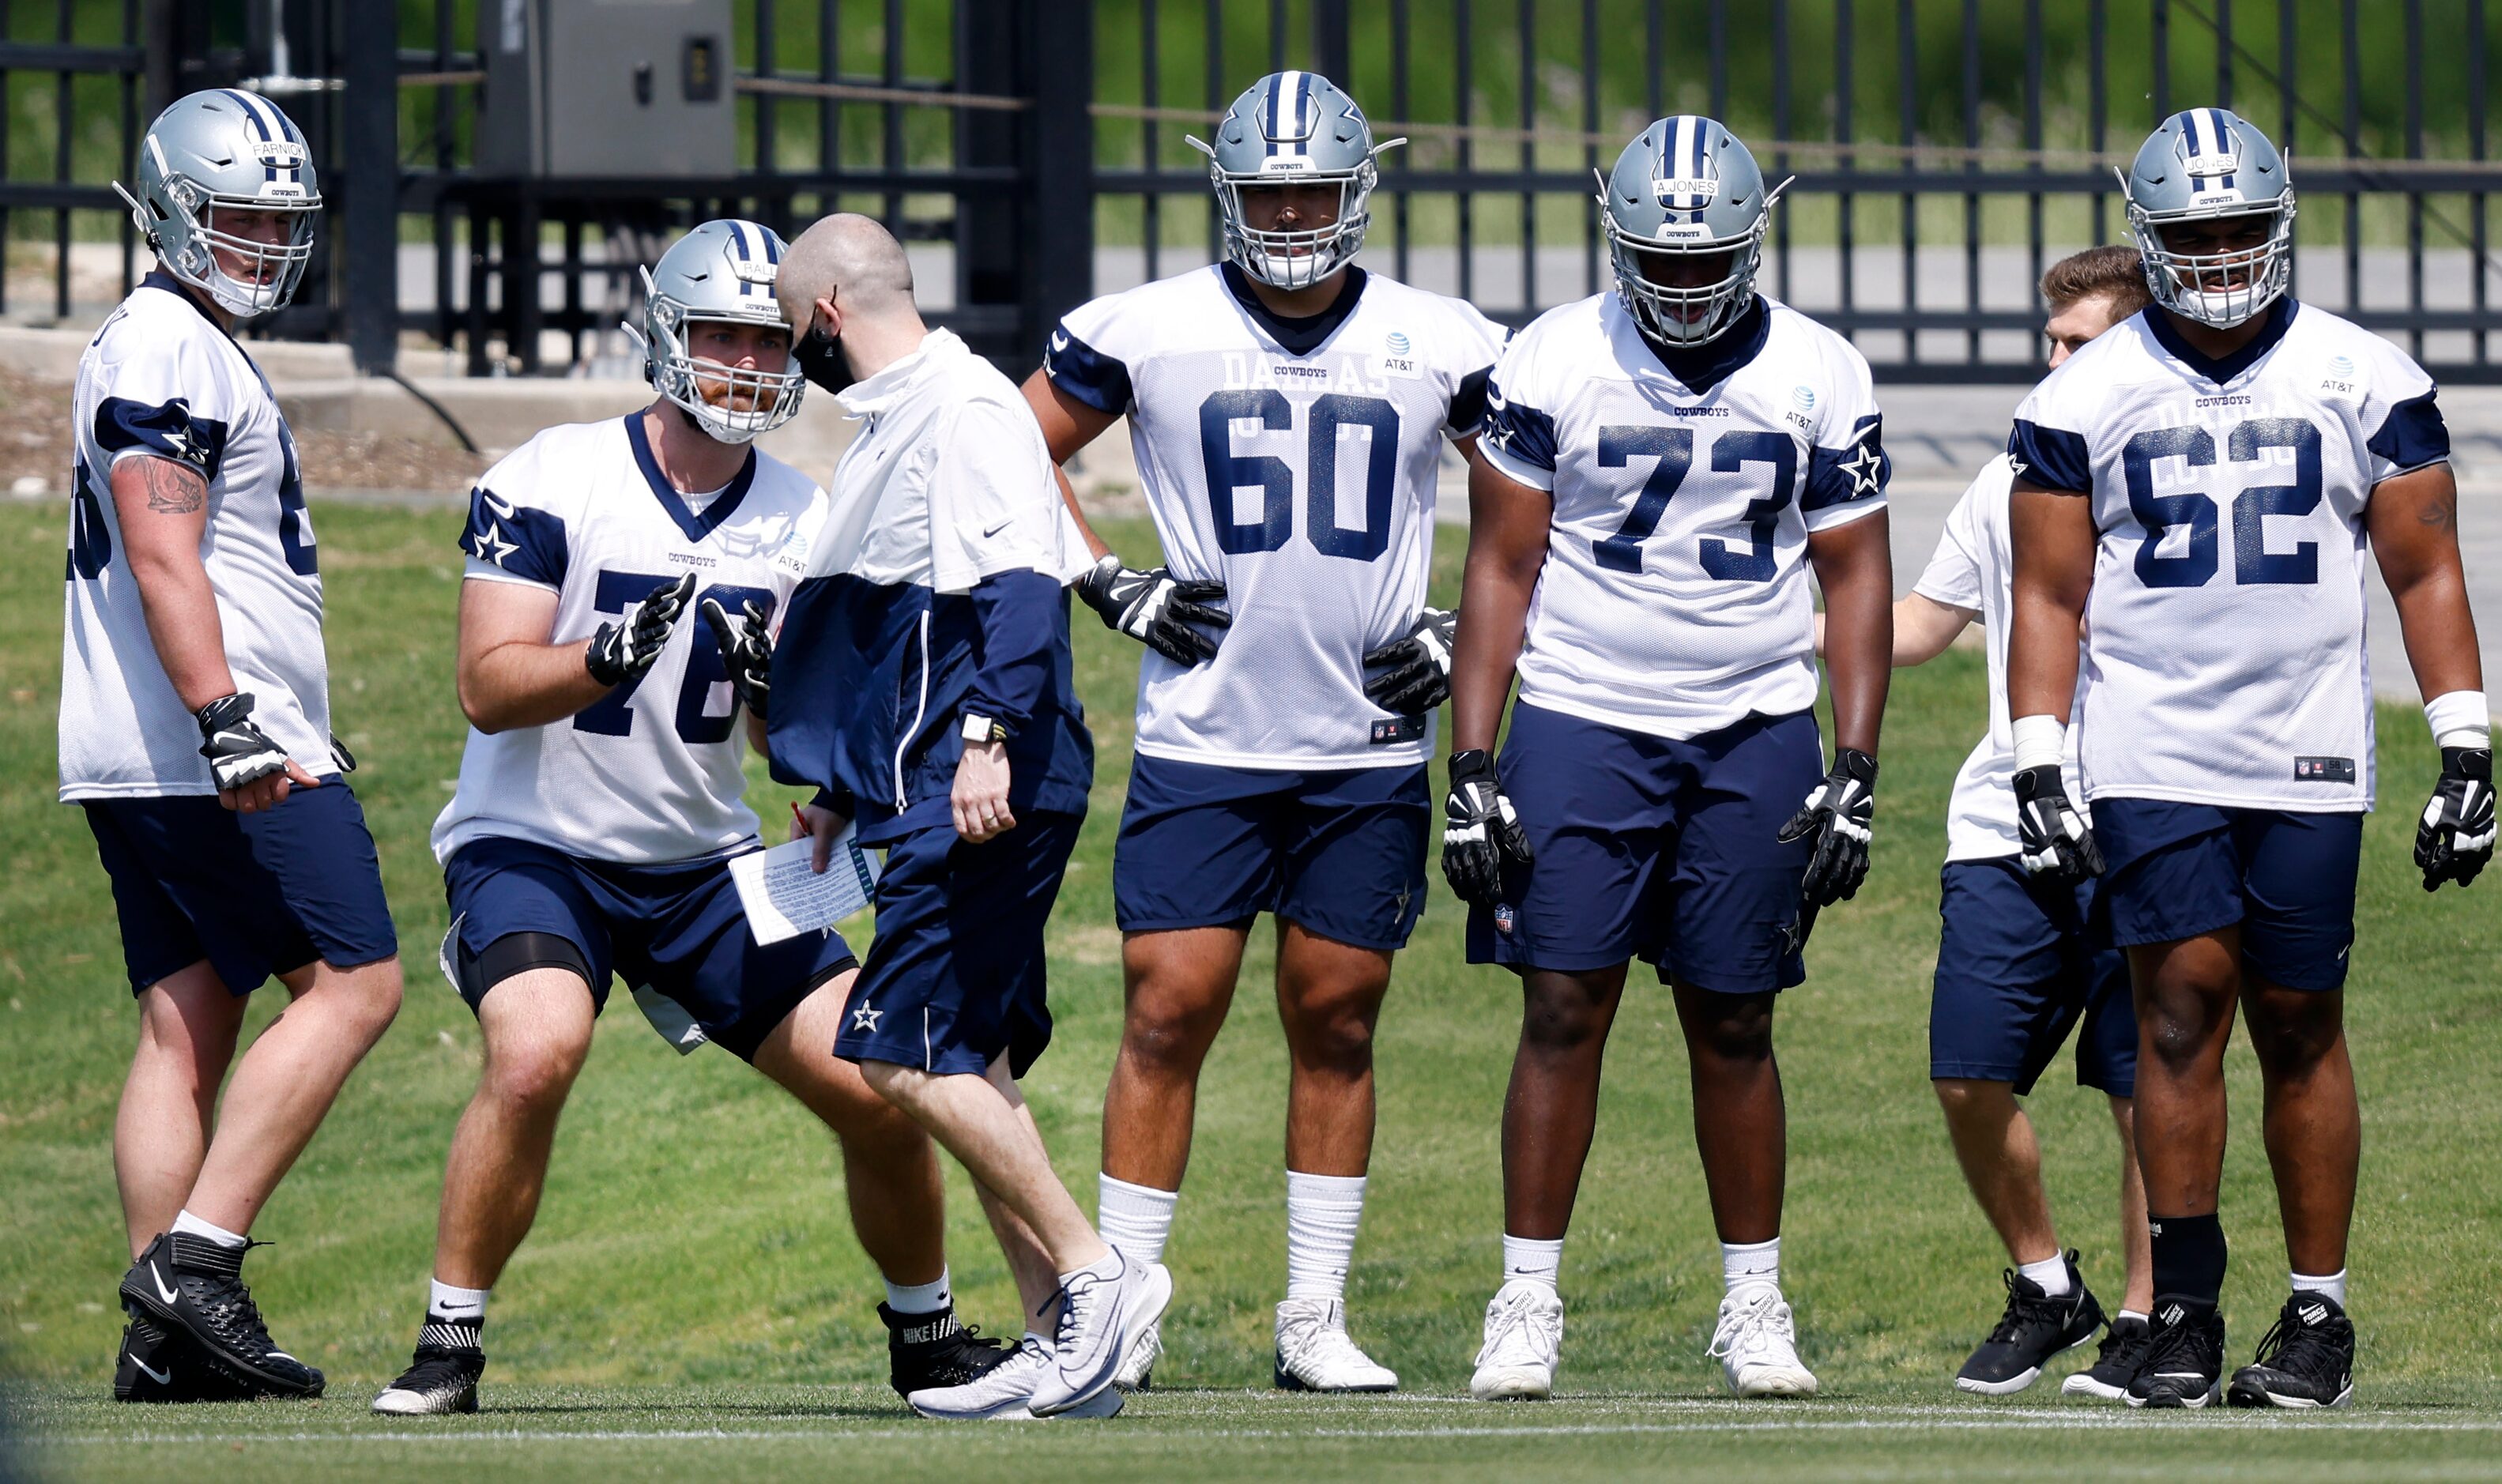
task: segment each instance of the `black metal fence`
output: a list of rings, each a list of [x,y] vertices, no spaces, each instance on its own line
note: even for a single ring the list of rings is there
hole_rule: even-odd
[[[1296,64],[1338,77],[1408,149],[1387,155],[1369,253],[1393,274],[1467,297],[1510,322],[1606,284],[1589,182],[1647,118],[1691,109],[1728,119],[1775,176],[1797,176],[1776,216],[1764,287],[1855,338],[1887,381],[2020,380],[2039,374],[2035,279],[2058,253],[2112,237],[2118,223],[2110,170],[2165,113],[2209,101],[2240,108],[2292,152],[2302,200],[2296,291],[2397,338],[2446,381],[2494,382],[2486,195],[2502,177],[2486,154],[2487,66],[2496,47],[2486,0],[739,0],[736,17],[739,167],[724,177],[600,180],[491,178],[472,166],[481,87],[472,1],[400,0],[396,34],[375,23],[373,0],[19,0],[0,7],[0,223],[12,249],[8,313],[78,319],[73,250],[118,236],[121,281],[141,266],[104,181],[126,170],[148,106],[195,85],[259,82],[294,113],[318,150],[335,217],[303,299],[270,333],[349,339],[370,368],[411,335],[460,350],[471,371],[550,372],[591,360],[634,290],[633,267],[684,223],[734,210],[790,230],[837,206],[880,215],[911,245],[939,317],[1005,363],[1031,363],[1053,318],[1090,293],[1207,260],[1216,232],[1202,166],[1181,142],[1259,74]]]

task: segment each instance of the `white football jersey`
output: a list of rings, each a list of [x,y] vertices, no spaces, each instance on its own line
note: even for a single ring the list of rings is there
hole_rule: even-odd
[[[537,434],[480,478],[463,538],[467,581],[520,583],[555,590],[559,598],[550,643],[587,639],[604,623],[626,623],[652,592],[693,570],[699,582],[666,646],[648,674],[561,722],[490,734],[469,730],[456,794],[435,822],[432,841],[439,861],[481,836],[513,837],[596,860],[658,864],[730,850],[757,838],[759,821],[743,801],[746,736],[719,649],[698,606],[708,595],[736,617],[751,600],[774,616],[806,569],[809,547],[825,516],[826,498],[809,478],[760,451],[721,491],[692,502],[673,489],[650,455],[639,412],[621,420],[552,427]]]
[[[1755,715],[1781,716],[1810,709],[1817,694],[1810,585],[1804,558],[1808,535],[1882,510],[1889,467],[1867,362],[1845,340],[1781,304],[1761,298],[1718,339],[1676,359],[1705,386],[1693,388],[1669,370],[1610,290],[1544,313],[1511,341],[1492,379],[1486,457],[1513,480],[1553,493],[1552,530],[1517,666],[1520,700],[1632,731],[1671,738],[1691,738]]]
[[[1467,304],[1353,268],[1352,306],[1318,344],[1295,348],[1223,263],[1095,300],[1068,315],[1053,335],[1046,366],[1056,387],[1101,411],[1128,416],[1139,477],[1172,574],[1225,583],[1233,624],[1214,661],[1183,667],[1149,650],[1142,659],[1134,747],[1150,757],[1251,768],[1348,768],[1422,762],[1432,750],[1431,718],[1395,718],[1364,696],[1362,655],[1404,635],[1426,606],[1438,462],[1444,441],[1475,434],[1482,421],[1483,383],[1504,332]]]
[[[295,447],[266,382],[244,351],[174,279],[154,272],[115,311],[82,357],[73,394],[75,440],[58,750],[61,799],[211,794],[216,792],[195,720],[169,680],[150,635],[139,588],[130,571],[111,485],[112,468],[125,457],[156,456],[182,463],[206,478],[208,519],[199,550],[216,600],[226,658],[238,691],[254,697],[252,721],[310,774],[334,775],[322,631],[323,596],[312,525],[302,496]]]
[[[2426,374],[2393,344],[2319,308],[2279,300],[2257,339],[2222,364],[2188,348],[2156,310],[2144,312],[2082,348],[2019,407],[2010,446],[2020,478],[2042,488],[2089,493],[2099,541],[2087,611],[2079,755],[2085,795],[2331,812],[2368,809],[2373,796],[2373,708],[2365,647],[2365,508],[2379,481],[2448,458],[2449,440]]]
[[[1985,465],[1950,512],[1937,547],[1913,590],[1944,605],[1978,612],[1983,629],[1990,707],[1988,728],[1957,772],[1949,806],[1947,860],[1966,860],[2018,855],[2020,844],[2012,780],[2015,770],[2007,682],[2007,664],[2012,633],[2012,579],[2009,510],[2014,464],[2004,453]],[[2064,780],[2073,798],[2081,805],[2075,766],[2078,732],[2070,729]]]

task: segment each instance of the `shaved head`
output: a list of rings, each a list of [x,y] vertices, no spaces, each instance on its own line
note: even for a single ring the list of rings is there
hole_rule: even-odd
[[[877,319],[913,308],[913,279],[902,246],[878,220],[861,214],[839,213],[820,219],[788,247],[778,270],[776,297],[795,331],[804,334],[814,319],[816,301],[831,297],[845,316]]]

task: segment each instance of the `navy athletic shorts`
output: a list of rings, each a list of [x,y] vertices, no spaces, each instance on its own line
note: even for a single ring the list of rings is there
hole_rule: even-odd
[[[1331,939],[1361,948],[1392,952],[1405,945],[1422,911],[1432,802],[1424,765],[1306,771],[1244,769],[1139,756],[1134,759],[1114,860],[1115,918],[1124,932],[1246,924],[1265,911]]]
[[[1781,945],[1799,916],[1809,844],[1779,844],[1776,834],[1825,774],[1821,744],[1813,713],[1751,718],[1689,740],[1663,739],[1516,702],[1498,766],[1502,787],[1519,814],[1535,859],[1527,872],[1508,872],[1499,905],[1470,911],[1469,961],[1578,972],[1642,959],[1668,978],[1718,993],[1761,995],[1803,982],[1803,958]]]
[[[1080,814],[1027,812],[1010,830],[979,846],[964,842],[950,824],[926,827],[890,842],[875,894],[876,934],[833,1051],[846,1060],[886,1062],[942,1074],[982,1074],[1004,1054],[1012,1075],[1023,1077],[1050,1039],[1044,929],[1083,821]]]
[[[1942,874],[1942,933],[1929,1021],[1931,1077],[2011,1082],[2018,1096],[2028,1095],[2073,1030],[2077,1030],[2077,1081],[2115,1096],[2133,1096],[2138,1036],[2125,957],[2113,948],[2096,948],[2088,936],[2094,884],[2053,885],[2033,881],[2015,857],[1946,861]]]
[[[214,794],[89,799],[84,809],[113,890],[133,995],[205,958],[230,994],[247,995],[270,978],[320,961],[344,968],[386,960],[397,953],[396,935],[380,876],[376,849],[354,792],[340,776],[330,775],[269,810],[249,814],[228,811]]]
[[[545,845],[505,837],[485,837],[462,846],[444,866],[452,923],[444,942],[443,970],[474,1012],[494,983],[524,964],[500,973],[488,970],[496,941],[518,934],[538,934],[570,944],[580,959],[538,959],[537,963],[570,967],[584,976],[596,1011],[604,1007],[613,975],[623,976],[654,1027],[683,1054],[708,1041],[749,1061],[765,1037],[815,989],[858,961],[840,935],[828,929],[760,947],[753,937],[724,855],[652,866],[577,858]]]
[[[2339,990],[2345,982],[2352,940],[2363,815],[2232,807],[2127,798],[2102,798],[2092,805],[2094,832],[2107,863],[2096,910],[2115,947],[2174,942],[2239,925],[2244,964],[2252,975],[2289,989],[2317,992]]]

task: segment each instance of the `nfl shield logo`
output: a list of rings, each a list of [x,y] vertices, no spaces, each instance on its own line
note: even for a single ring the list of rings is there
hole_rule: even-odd
[[[1508,904],[1499,904],[1494,910],[1493,920],[1497,931],[1508,935],[1514,930],[1515,921],[1514,908]]]

